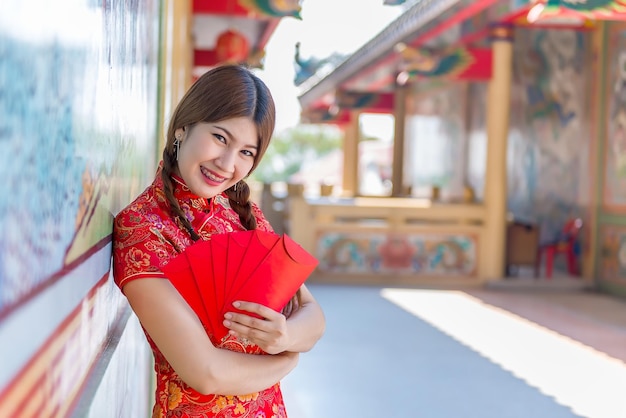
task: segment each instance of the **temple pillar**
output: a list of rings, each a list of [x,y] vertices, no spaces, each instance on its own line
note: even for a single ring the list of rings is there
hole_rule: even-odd
[[[404,163],[405,133],[406,105],[406,100],[408,88],[407,85],[396,83],[394,94],[394,135],[393,150],[392,173],[392,188],[391,195],[395,197],[405,195],[405,188],[403,183]]]
[[[359,111],[352,111],[350,117],[350,122],[344,126],[343,159],[343,169],[342,192],[342,196],[352,197],[357,195],[359,190],[358,183],[359,149],[360,127]]]
[[[192,27],[193,23],[193,4],[191,0],[165,0],[162,8],[161,51],[161,65],[163,69],[160,76],[159,122],[158,127],[158,151],[157,162],[161,157],[161,151],[164,146],[164,132],[167,128],[167,124],[174,109],[192,83],[193,51]]]
[[[499,279],[505,276],[505,262],[507,211],[507,147],[509,128],[512,74],[513,46],[513,28],[509,25],[497,25],[492,28],[491,35],[493,53],[492,76],[488,86],[488,94],[486,118],[487,122],[487,156],[486,163],[484,204],[486,209],[486,226],[482,244],[483,251],[481,255],[484,279]]]

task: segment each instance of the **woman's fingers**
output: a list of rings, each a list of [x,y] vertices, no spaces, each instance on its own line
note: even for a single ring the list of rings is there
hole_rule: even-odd
[[[242,302],[234,304],[238,309],[253,313],[263,317],[263,319],[242,313],[236,312],[229,312],[225,314],[224,325],[229,329],[231,334],[240,338],[244,338],[257,345],[270,354],[274,354],[282,352],[287,348],[287,332],[286,319],[284,315],[262,305],[249,302]]]
[[[249,312],[254,313],[264,318],[270,319],[280,313],[277,312],[270,308],[260,304],[252,302],[240,301],[235,301],[233,304],[234,307],[240,310]]]

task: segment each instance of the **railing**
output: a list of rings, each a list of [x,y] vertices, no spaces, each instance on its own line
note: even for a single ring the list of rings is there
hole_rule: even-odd
[[[321,250],[321,244],[329,235],[348,234],[361,237],[376,237],[379,246],[382,237],[410,237],[427,247],[446,245],[454,245],[454,240],[459,237],[471,243],[471,267],[463,269],[459,268],[457,272],[449,270],[451,276],[470,276],[476,279],[480,278],[485,255],[481,248],[485,236],[486,211],[484,205],[465,203],[438,203],[423,199],[407,198],[375,198],[363,197],[346,199],[332,198],[307,199],[301,196],[293,196],[288,198],[288,228],[290,236],[310,252],[327,257],[335,257],[327,250]],[[404,272],[416,276],[421,275],[405,269]],[[371,268],[371,275],[377,275],[376,268]],[[441,274],[437,274],[437,281],[442,282]],[[422,258],[429,258],[428,254],[422,254]],[[362,267],[361,272],[365,272],[366,268]]]

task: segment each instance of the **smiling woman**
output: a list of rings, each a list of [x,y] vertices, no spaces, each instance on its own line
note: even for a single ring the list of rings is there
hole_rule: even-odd
[[[206,198],[210,198],[219,192],[232,186],[236,191],[236,184],[249,174],[254,164],[258,148],[256,126],[249,118],[239,117],[215,123],[200,123],[194,126],[178,128],[175,133],[177,148],[178,169],[177,174],[181,176],[185,183],[199,196]]]
[[[271,227],[255,203],[249,200],[250,190],[244,179],[255,169],[266,150],[274,128],[275,112],[273,98],[264,83],[244,67],[229,65],[215,68],[198,79],[181,100],[171,118],[161,164],[155,180],[139,197],[115,217],[113,263],[115,281],[126,296],[143,327],[155,358],[157,376],[156,401],[152,417],[202,417],[261,416],[286,417],[279,381],[295,367],[299,353],[311,349],[323,334],[325,321],[320,307],[304,284],[280,312],[250,301],[236,301],[220,320],[230,331],[225,337],[217,337],[199,320],[199,315],[178,292],[162,271],[165,266],[197,241],[210,240],[212,235],[255,229],[271,231]],[[218,264],[226,260],[212,260],[207,253],[207,262]]]

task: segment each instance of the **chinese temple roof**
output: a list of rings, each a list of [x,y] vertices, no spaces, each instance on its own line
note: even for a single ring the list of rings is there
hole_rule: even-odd
[[[345,109],[356,109],[376,113],[392,113],[393,91],[400,79],[398,75],[424,78],[446,76],[450,80],[486,80],[490,77],[491,57],[489,38],[495,25],[512,26],[529,26],[537,28],[564,28],[587,29],[592,27],[594,17],[606,9],[573,11],[564,5],[552,6],[561,2],[550,0],[414,0],[413,4],[408,6],[405,12],[373,38],[323,77],[312,77],[300,86],[301,92],[298,98],[302,109],[302,121],[313,123],[323,122],[342,123],[349,120]],[[412,57],[431,64],[438,60],[446,71],[420,67],[408,61]],[[530,11],[542,9],[543,21],[529,22]],[[617,19],[621,15],[614,11],[607,19]],[[578,20],[573,18],[572,13],[578,13]]]

